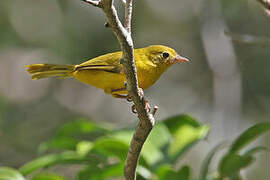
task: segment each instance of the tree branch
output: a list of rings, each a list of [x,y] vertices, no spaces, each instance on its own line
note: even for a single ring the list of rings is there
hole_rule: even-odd
[[[125,27],[128,33],[131,33],[131,21],[132,17],[131,19],[132,15],[132,1],[134,0],[128,0],[126,1],[125,14]]]
[[[129,95],[132,99],[135,105],[138,115],[139,121],[136,127],[135,132],[131,141],[129,150],[126,161],[124,172],[125,179],[130,180],[136,179],[136,169],[140,153],[144,143],[151,131],[155,123],[155,120],[152,114],[147,112],[146,103],[144,98],[139,91],[136,68],[134,58],[134,54],[133,43],[131,35],[131,26],[132,4],[132,0],[127,0],[126,4],[125,13],[125,29],[119,19],[115,8],[113,4],[113,0],[101,0],[97,3],[93,3],[93,1],[83,0],[84,1],[95,6],[101,7],[107,17],[109,23],[120,44],[121,48],[123,52],[123,59],[122,63],[124,67],[125,72],[127,81],[127,88]]]
[[[96,7],[99,7],[100,1],[101,0],[81,0]]]

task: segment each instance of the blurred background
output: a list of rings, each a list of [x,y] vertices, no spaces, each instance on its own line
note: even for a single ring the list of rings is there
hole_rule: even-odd
[[[133,17],[133,37],[134,43],[137,48],[155,44],[161,44],[171,46],[182,55],[192,59],[192,63],[184,64],[178,64],[169,69],[154,86],[146,90],[146,96],[152,105],[158,105],[159,109],[156,117],[158,121],[175,114],[186,113],[196,117],[200,122],[211,125],[211,131],[207,140],[199,144],[188,153],[183,161],[191,163],[195,174],[202,158],[214,145],[223,140],[231,140],[252,124],[262,121],[269,121],[270,113],[270,17],[266,15],[260,4],[254,0],[180,0],[176,1],[148,0],[146,1],[135,1]],[[26,71],[25,65],[33,63],[78,64],[96,56],[121,49],[111,29],[103,27],[106,19],[102,11],[78,0],[54,0],[49,1],[39,0],[1,0],[0,5],[0,165],[18,167],[24,163],[38,156],[37,150],[40,143],[50,138],[63,123],[83,117],[93,121],[111,123],[119,127],[126,127],[136,123],[138,117],[130,112],[131,104],[123,100],[115,99],[105,94],[102,90],[80,83],[73,79],[48,79],[33,81]],[[246,179],[268,179],[270,175],[269,169],[270,153],[262,153],[246,173]],[[258,143],[270,147],[269,134],[259,139]],[[120,14],[124,11],[121,3],[117,1],[117,8]]]

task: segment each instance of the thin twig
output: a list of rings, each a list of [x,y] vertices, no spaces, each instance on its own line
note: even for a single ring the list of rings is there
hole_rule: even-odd
[[[159,107],[158,106],[154,106],[153,111],[152,109],[152,114],[154,117]]]
[[[132,1],[134,0],[128,0],[126,1],[125,14],[125,27],[128,33],[131,33],[131,27],[132,11]]]
[[[138,115],[139,121],[136,127],[135,132],[131,141],[129,151],[127,156],[126,163],[124,171],[124,175],[126,180],[132,180],[136,179],[136,169],[140,153],[144,143],[149,135],[155,123],[155,120],[152,114],[147,112],[146,103],[144,98],[139,91],[136,68],[134,59],[134,55],[133,42],[131,36],[131,26],[132,4],[132,0],[128,0],[126,4],[126,17],[125,28],[122,24],[119,19],[115,8],[113,4],[113,0],[101,0],[98,4],[89,3],[93,5],[102,8],[107,17],[110,26],[117,38],[120,44],[123,54],[123,62],[122,62],[126,76],[127,81],[127,85],[126,85],[129,95],[132,99],[135,105]],[[89,0],[82,0],[86,2]]]
[[[100,0],[81,0],[96,7],[99,7],[100,3]]]

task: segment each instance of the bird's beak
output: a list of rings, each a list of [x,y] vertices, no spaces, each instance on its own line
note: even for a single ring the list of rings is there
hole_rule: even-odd
[[[174,59],[171,61],[174,63],[185,62],[189,62],[191,61],[187,58],[183,57],[179,55],[176,55]]]

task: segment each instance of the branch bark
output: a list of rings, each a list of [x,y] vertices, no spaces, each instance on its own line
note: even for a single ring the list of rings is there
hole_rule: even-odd
[[[150,113],[147,111],[145,98],[139,92],[136,68],[134,58],[134,52],[133,43],[131,35],[131,27],[132,5],[132,0],[127,0],[125,10],[125,28],[122,24],[118,17],[117,12],[113,4],[114,0],[101,0],[97,1],[89,0],[82,0],[96,7],[100,7],[106,15],[111,28],[116,36],[123,52],[123,59],[122,63],[124,67],[127,81],[127,90],[135,105],[138,115],[139,121],[136,127],[135,132],[131,141],[130,146],[128,153],[124,170],[124,175],[126,180],[132,180],[136,179],[136,169],[139,158],[140,153],[144,143],[149,135],[155,123],[155,120],[153,116],[154,113]]]
[[[125,27],[127,31],[127,32],[131,34],[131,27],[132,11],[132,4],[133,0],[128,0],[126,1],[125,14]]]

